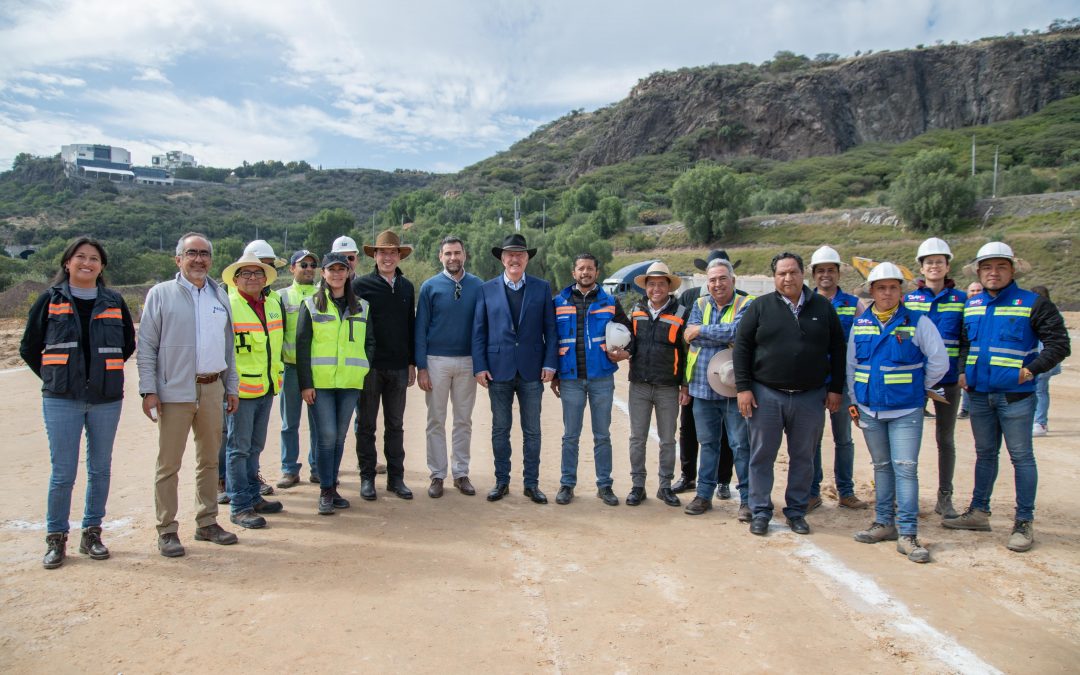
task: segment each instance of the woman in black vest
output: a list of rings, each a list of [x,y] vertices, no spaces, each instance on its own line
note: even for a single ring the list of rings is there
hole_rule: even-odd
[[[44,422],[49,441],[52,470],[47,501],[47,551],[42,563],[47,570],[62,566],[65,557],[72,489],[77,473],[80,444],[84,428],[87,439],[87,486],[79,551],[96,560],[109,558],[109,552],[101,540],[101,527],[109,490],[112,448],[121,411],[124,383],[123,365],[135,350],[135,331],[129,310],[119,293],[106,288],[102,273],[107,264],[106,252],[100,243],[84,236],[71,243],[62,254],[60,268],[50,287],[33,304],[20,346],[20,356],[42,380]]]

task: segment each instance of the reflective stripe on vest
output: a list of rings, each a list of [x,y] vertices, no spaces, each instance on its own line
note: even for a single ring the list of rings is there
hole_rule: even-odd
[[[717,325],[732,322],[739,311],[744,305],[755,299],[756,296],[734,294],[732,301],[721,316]],[[696,341],[688,345],[687,362],[687,383],[692,380],[694,367],[702,347]],[[701,296],[696,301],[702,309],[702,326],[711,325],[712,308],[714,303],[709,301],[711,296]]]
[[[362,389],[365,377],[370,368],[365,349],[365,344],[369,306],[367,300],[359,299],[360,313],[352,317],[346,309],[345,316],[339,316],[337,308],[329,297],[326,298],[327,312],[321,312],[315,307],[314,297],[307,297],[304,301],[312,320],[311,365],[313,384],[316,389]]]
[[[1035,360],[1039,352],[1038,337],[1031,325],[1031,314],[1037,295],[1011,283],[994,297],[985,292],[970,298],[964,312],[964,328],[970,345],[965,365],[966,382],[972,390],[987,393],[1034,392],[1035,381],[1020,383],[1017,371]]]
[[[266,328],[244,297],[235,288],[229,287],[229,295],[233,320],[235,365],[239,378],[239,398],[256,398],[268,394],[277,394],[281,389],[284,369],[281,354],[281,346],[283,342],[283,310],[279,297],[272,293],[265,298],[263,307],[266,320]]]

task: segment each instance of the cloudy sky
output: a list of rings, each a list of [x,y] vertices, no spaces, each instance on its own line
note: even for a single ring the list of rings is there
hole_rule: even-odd
[[[540,125],[576,108],[594,109],[623,98],[638,79],[659,70],[714,63],[763,62],[782,49],[810,55],[900,48],[1045,28],[1050,21],[1080,14],[1077,0],[651,0],[441,0],[258,0],[137,2],[125,0],[0,0],[0,171],[20,152],[52,156],[65,143],[106,143],[129,148],[136,164],[148,164],[150,155],[174,148],[194,154],[200,164],[227,167],[261,159],[302,160],[327,167],[409,168],[453,172],[505,148]]]

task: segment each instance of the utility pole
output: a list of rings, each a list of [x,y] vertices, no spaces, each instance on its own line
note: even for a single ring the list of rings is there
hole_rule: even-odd
[[[976,174],[976,138],[974,133],[972,137],[971,162],[971,175],[973,178]]]
[[[520,232],[521,226],[520,219],[520,215],[519,198],[515,196],[514,203],[514,214],[515,232]]]
[[[994,162],[994,168],[992,186],[992,198],[996,198],[996,190],[998,174],[998,148],[996,145],[995,149]]]
[[[284,231],[284,238],[283,249],[286,254],[288,253],[288,228],[286,227]]]

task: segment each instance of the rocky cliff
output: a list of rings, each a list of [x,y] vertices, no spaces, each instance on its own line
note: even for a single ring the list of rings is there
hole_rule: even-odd
[[[574,152],[558,170],[567,178],[642,155],[682,150],[689,160],[749,156],[784,160],[839,153],[865,142],[900,142],[933,129],[965,127],[1018,118],[1038,111],[1052,101],[1080,93],[1080,32],[1069,31],[1047,35],[989,39],[966,45],[878,53],[829,63],[807,62],[794,71],[778,73],[766,65],[712,66],[656,74],[640,81],[625,100],[593,113],[573,114],[544,127],[522,143],[522,150],[570,144]]]

